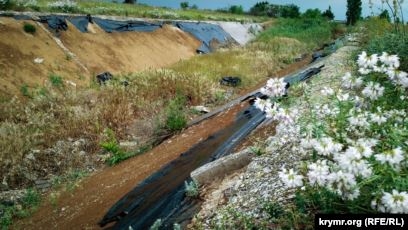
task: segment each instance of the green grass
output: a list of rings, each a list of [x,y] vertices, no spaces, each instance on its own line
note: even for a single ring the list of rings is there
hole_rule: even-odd
[[[27,189],[25,194],[22,198],[20,202],[19,203],[21,204],[14,204],[10,206],[5,206],[7,205],[0,204],[0,228],[5,230],[10,228],[9,227],[13,222],[13,218],[17,217],[22,218],[30,216],[38,207],[41,201],[41,198],[39,192],[33,189]]]
[[[82,0],[78,1],[76,6],[66,7],[50,7],[48,4],[56,1],[48,0],[37,0],[37,5],[23,6],[18,6],[15,4],[11,4],[7,5],[7,9],[20,10],[18,11],[29,10],[33,10],[43,12],[81,13],[81,14],[104,15],[126,16],[133,17],[139,17],[163,19],[175,19],[198,20],[213,20],[226,21],[259,22],[267,19],[263,17],[257,17],[246,15],[239,15],[209,10],[193,9],[173,9],[162,7],[153,7],[141,4],[121,4],[121,0],[116,3],[99,1],[95,0],[87,1]]]
[[[336,24],[332,24],[324,19],[316,19],[302,18],[300,19],[280,19],[272,26],[261,34],[257,40],[265,42],[271,41],[270,40],[275,37],[284,37],[296,39],[306,44],[310,48],[316,48],[320,45],[323,44],[333,38],[333,33],[336,28]]]

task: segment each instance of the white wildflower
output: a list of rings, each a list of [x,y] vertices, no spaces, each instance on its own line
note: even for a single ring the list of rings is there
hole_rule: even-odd
[[[392,190],[392,193],[384,192],[383,195],[381,199],[381,203],[379,206],[379,211],[382,211],[387,213],[398,214],[408,214],[408,193],[404,191],[405,192],[398,192],[396,189]]]
[[[329,172],[329,168],[327,164],[327,160],[318,160],[317,162],[309,164],[308,167],[308,171],[307,175],[309,180],[309,184],[311,185],[315,185],[316,184],[323,187],[328,179]]]
[[[294,188],[303,186],[303,180],[302,182],[303,177],[302,175],[298,175],[293,169],[286,170],[288,169],[282,168],[282,171],[279,172],[279,176],[280,178],[287,188]]]
[[[359,88],[363,83],[363,81],[361,77],[356,78],[352,76],[350,72],[347,72],[342,78],[342,87],[346,89],[348,89]]]
[[[332,138],[328,137],[325,137],[318,140],[314,141],[313,147],[317,152],[320,155],[326,156],[330,156],[338,153],[342,149],[342,145],[339,143],[334,142]]]
[[[322,95],[325,96],[330,96],[334,94],[334,90],[332,88],[328,87],[324,87],[321,91]]]
[[[383,164],[387,163],[393,167],[394,169],[399,170],[399,166],[400,164],[404,159],[404,154],[400,147],[398,147],[394,149],[380,154],[376,154],[375,157],[376,160]]]
[[[286,87],[287,83],[286,82],[285,83],[283,78],[272,78],[268,80],[266,86],[261,89],[261,93],[266,95],[270,97],[277,97],[284,96],[286,92]]]
[[[356,176],[361,176],[364,178],[366,178],[372,175],[372,170],[369,164],[366,160],[362,159],[363,155],[360,153],[358,148],[354,147],[348,147],[346,151],[343,153],[336,155],[334,158],[338,164],[341,169]]]
[[[394,68],[399,68],[400,64],[399,57],[396,55],[390,55],[386,52],[383,52],[381,56],[379,58],[380,61],[389,67]]]
[[[380,114],[376,114],[372,113],[374,114],[370,114],[370,117],[372,122],[377,124],[380,125],[386,122],[387,120],[388,119],[384,116]]]
[[[267,109],[272,107],[272,103],[268,100],[265,100],[260,98],[256,98],[254,102],[254,106],[259,109],[263,111],[265,111]]]
[[[354,174],[340,170],[339,171],[330,173],[328,176],[328,184],[326,187],[330,190],[331,190],[341,196],[346,195],[347,195],[355,188],[357,183]]]
[[[363,89],[362,93],[366,98],[370,98],[371,100],[375,100],[382,96],[384,92],[384,87],[382,87],[379,83],[369,82],[365,88]]]

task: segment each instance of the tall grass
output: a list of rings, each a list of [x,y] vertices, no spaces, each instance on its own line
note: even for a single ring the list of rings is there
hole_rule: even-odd
[[[316,48],[320,45],[332,39],[333,31],[335,24],[332,24],[326,20],[317,18],[312,19],[308,18],[303,18],[299,19],[281,19],[278,21],[271,27],[265,31],[259,36],[258,40],[266,42],[270,40],[275,37],[284,37],[296,39],[303,42],[310,48]]]
[[[390,54],[396,54],[400,57],[401,65],[400,69],[407,71],[408,69],[408,37],[404,33],[395,31],[392,23],[391,23],[384,19],[374,17],[360,23],[360,27],[366,28],[364,31],[364,38],[366,49],[369,53],[377,53],[386,52]]]

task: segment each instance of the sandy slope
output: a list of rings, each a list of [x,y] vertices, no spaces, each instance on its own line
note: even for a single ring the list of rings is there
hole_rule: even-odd
[[[190,35],[174,27],[169,25],[152,32],[136,32],[106,33],[96,25],[91,25],[90,33],[81,33],[70,23],[68,30],[61,33],[59,38],[64,46],[78,57],[77,59],[69,57],[66,53],[55,41],[50,33],[32,21],[30,23],[36,25],[37,32],[33,35],[24,32],[23,27],[24,21],[18,21],[11,18],[0,17],[0,95],[19,95],[21,86],[25,84],[32,88],[42,87],[48,81],[50,73],[57,74],[65,80],[70,80],[79,86],[88,85],[96,74],[103,71],[109,71],[115,74],[123,74],[142,70],[148,68],[163,67],[195,55],[200,42]],[[33,63],[35,58],[44,58],[44,62],[40,64]],[[87,68],[86,71],[81,64]]]

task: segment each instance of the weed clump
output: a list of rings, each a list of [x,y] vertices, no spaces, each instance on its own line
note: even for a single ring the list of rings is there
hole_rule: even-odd
[[[51,74],[49,77],[50,83],[51,81],[52,86],[57,87],[62,87],[63,85],[64,84],[61,76],[55,74]]]
[[[26,33],[35,34],[36,32],[36,27],[33,25],[29,23],[24,23],[23,28]]]
[[[179,94],[174,99],[169,102],[169,104],[166,109],[166,113],[167,117],[166,122],[166,127],[169,131],[173,132],[182,130],[187,124],[187,120],[185,115],[183,109],[185,105],[186,101],[185,97]]]

